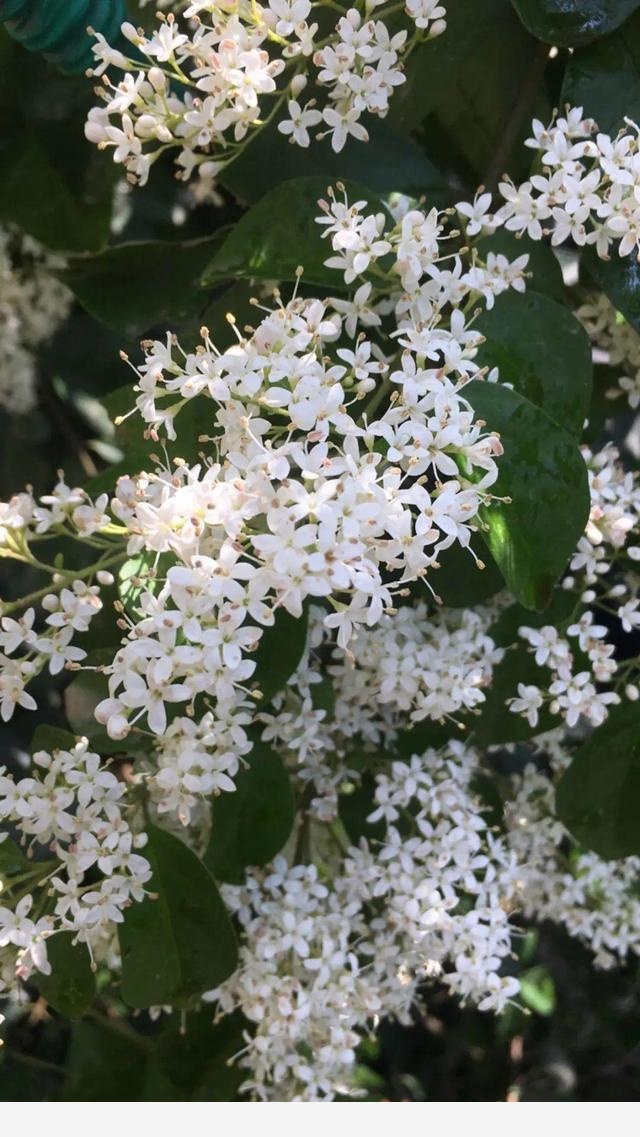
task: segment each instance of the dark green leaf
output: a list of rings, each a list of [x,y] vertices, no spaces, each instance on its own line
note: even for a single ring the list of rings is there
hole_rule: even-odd
[[[115,1020],[113,1024],[107,1022],[82,1021],[74,1024],[66,1063],[67,1075],[61,1100],[70,1101],[141,1101],[143,1085],[147,1073],[148,1047],[147,1041],[125,1025]]]
[[[640,704],[630,703],[615,707],[606,722],[594,731],[590,739],[579,748],[557,787],[556,806],[558,816],[585,849],[592,850],[605,859],[619,859],[640,853]]]
[[[203,283],[207,285],[223,279],[249,277],[273,280],[295,280],[298,267],[304,266],[304,280],[341,291],[344,287],[340,272],[324,267],[324,261],[333,255],[330,243],[322,237],[323,229],[314,219],[321,214],[318,201],[326,196],[330,180],[326,177],[307,177],[281,183],[268,193],[242,217],[210,261],[203,273]],[[357,184],[347,183],[345,187],[349,201],[366,200],[366,212],[385,212],[382,202],[370,191]]]
[[[625,115],[637,121],[640,114],[640,13],[636,13],[631,19],[614,33],[591,45],[575,51],[568,62],[559,105],[583,106],[586,116],[594,118],[600,130],[614,134],[622,126]]]
[[[497,503],[482,513],[488,528],[485,536],[488,546],[513,596],[527,608],[543,609],[548,603],[554,583],[562,573],[583,531],[588,517],[590,500],[586,467],[577,444],[540,409],[516,392],[496,384],[474,381],[464,391],[479,417],[501,436],[505,452],[499,460],[499,476],[493,492],[511,498],[510,504]]]
[[[640,0],[512,0],[513,5],[524,25],[531,34],[547,43],[567,47],[576,47],[590,42],[615,30],[639,7]]]
[[[508,165],[513,177],[526,176],[526,152],[520,146],[530,131],[530,120],[533,114],[547,122],[551,107],[543,82],[546,54],[537,41],[529,36],[516,16],[508,0],[458,0],[447,9],[447,29],[443,35],[417,48],[406,63],[407,82],[394,92],[389,119],[403,129],[414,130],[422,124],[426,153],[444,169],[454,168],[471,183],[495,181]]]
[[[0,877],[4,877],[27,871],[33,867],[33,862],[28,860],[10,837],[6,836],[0,842]]]
[[[590,403],[592,380],[591,346],[587,334],[576,318],[564,307],[548,297],[527,291],[524,295],[510,291],[497,298],[493,309],[482,313],[477,326],[487,338],[476,357],[482,366],[499,367],[500,382],[512,384],[516,391],[541,408],[558,424],[574,435],[580,436]]]
[[[639,333],[640,331],[640,266],[634,256],[619,257],[614,246],[610,260],[604,261],[591,249],[584,251],[582,262],[600,290],[606,294],[614,306]]]
[[[180,839],[153,825],[149,825],[147,831],[149,839],[144,851],[152,866],[153,877],[149,887],[157,896],[132,905],[125,913],[124,922],[118,926],[122,961],[122,996],[133,1008],[167,1004],[178,1005],[218,985],[233,971],[237,963],[237,945],[231,922],[213,879],[194,853]]]
[[[283,848],[292,830],[295,813],[295,803],[291,779],[280,756],[263,743],[256,742],[248,759],[248,767],[240,770],[235,779],[236,791],[223,793],[213,800],[212,813],[212,837],[203,861],[217,879],[234,883],[242,883],[247,866],[258,866],[267,863]]]
[[[439,204],[450,197],[445,180],[419,147],[409,139],[395,132],[388,122],[369,117],[366,124],[369,134],[369,144],[350,139],[342,152],[335,154],[328,139],[314,143],[307,151],[290,144],[278,130],[275,123],[257,135],[239,158],[221,173],[220,179],[231,192],[247,203],[257,202],[269,191],[279,184],[289,180],[315,176],[324,182],[322,194],[326,192],[327,185],[348,181],[367,186],[380,195],[396,192],[427,196],[430,202]]]
[[[156,1045],[156,1059],[165,1078],[174,1085],[181,1100],[196,1101],[234,1101],[240,1085],[247,1073],[230,1060],[247,1046],[243,1034],[248,1024],[239,1013],[224,1017],[218,1024],[214,1020],[214,1008],[205,1008],[196,1013],[187,1015],[184,1024],[180,1021],[173,1022],[161,1033]]]
[[[74,747],[77,740],[75,735],[70,732],[54,726],[40,724],[36,728],[32,737],[31,746],[31,754],[41,751],[52,753],[55,749],[68,751]]]
[[[41,994],[51,1006],[63,1016],[71,1019],[81,1017],[90,1007],[95,996],[96,988],[95,979],[88,950],[85,944],[80,943],[73,945],[71,933],[61,932],[47,939],[47,956],[52,969],[50,975],[36,973],[33,978]]]
[[[58,274],[73,292],[79,301],[93,316],[131,338],[146,332],[155,325],[165,324],[173,330],[178,322],[194,315],[205,308],[206,298],[200,287],[200,276],[219,245],[219,237],[181,242],[134,242],[118,246],[90,256],[72,258]]]
[[[297,618],[282,608],[276,610],[274,625],[264,628],[255,657],[256,661],[256,669],[251,681],[258,686],[263,696],[263,702],[270,702],[283,688],[300,663],[306,647],[308,626],[308,606],[304,605],[301,617]]]
[[[467,607],[482,603],[491,598],[504,587],[502,576],[491,556],[478,540],[474,540],[472,544],[475,552],[486,568],[480,569],[469,551],[456,544],[445,550],[438,557],[438,561],[441,566],[434,580],[434,586],[438,595],[445,605],[452,607]]]

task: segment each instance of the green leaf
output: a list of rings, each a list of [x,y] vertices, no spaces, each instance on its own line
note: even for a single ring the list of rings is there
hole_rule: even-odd
[[[183,1024],[181,1017],[163,1030],[156,1043],[156,1058],[161,1071],[167,1080],[174,1085],[181,1100],[194,1101],[232,1101],[236,1099],[239,1087],[247,1073],[231,1060],[247,1045],[243,1035],[249,1024],[239,1013],[226,1016],[217,1024],[214,1020],[214,1009],[205,1007],[197,1013],[187,1015]]]
[[[525,254],[530,258],[525,272],[532,274],[526,289],[549,296],[554,299],[564,303],[565,291],[560,263],[549,245],[539,241],[534,241],[525,234],[521,236],[503,228],[488,236],[482,237],[473,244],[484,261],[489,252],[502,254],[512,261]]]
[[[640,713],[640,704],[628,703],[613,708],[608,718],[577,751],[570,766],[558,784],[556,795],[556,810],[560,819],[584,848],[592,850],[605,859],[619,859],[640,853]]]
[[[539,1015],[547,1017],[553,1014],[556,1009],[556,992],[554,980],[547,968],[541,965],[536,965],[521,973],[519,977],[520,983],[520,997],[523,1003]]]
[[[527,608],[542,609],[548,604],[554,583],[562,574],[587,522],[590,505],[587,471],[577,443],[539,408],[518,393],[501,386],[475,380],[465,388],[465,393],[479,418],[486,421],[488,428],[500,434],[505,451],[498,464],[499,477],[491,492],[511,498],[510,504],[496,503],[481,513],[487,528],[485,540],[514,598]]]
[[[326,193],[327,186],[339,180],[358,183],[381,195],[397,192],[418,196],[426,194],[431,204],[449,203],[450,194],[445,179],[419,147],[407,137],[395,132],[388,122],[366,115],[366,126],[369,133],[369,143],[349,139],[344,149],[338,155],[333,151],[329,140],[317,141],[307,150],[291,144],[278,130],[275,122],[257,135],[245,149],[242,155],[221,172],[220,180],[230,192],[247,203],[255,203],[276,186],[289,180],[315,176],[323,181],[322,194]]]
[[[63,1101],[140,1101],[148,1063],[148,1042],[120,1020],[103,1023],[85,1020],[74,1024],[66,1064],[67,1075],[62,1095]]]
[[[599,289],[606,294],[614,306],[636,330],[640,333],[640,266],[635,256],[619,257],[615,246],[611,252],[611,258],[606,261],[600,258],[592,249],[584,250],[582,256],[582,264]]]
[[[95,979],[88,950],[85,944],[80,943],[73,945],[71,933],[61,932],[47,939],[47,956],[52,969],[50,976],[38,973],[34,976],[34,981],[40,992],[51,1006],[66,1018],[78,1018],[85,1014],[91,1005],[96,993]]]
[[[34,862],[27,859],[12,839],[3,834],[3,838],[0,842],[0,877],[6,877],[27,871],[33,868]]]
[[[69,731],[53,726],[40,724],[35,729],[31,742],[31,751],[32,755],[40,751],[51,753],[56,749],[68,751],[76,745],[76,736]]]
[[[58,275],[71,290],[79,301],[94,317],[131,338],[147,332],[155,325],[162,324],[174,329],[177,323],[204,310],[207,299],[200,286],[200,276],[219,245],[221,239],[217,237],[180,242],[133,242],[117,246],[96,254],[71,258]]]
[[[295,617],[283,608],[276,609],[274,625],[264,628],[255,656],[256,668],[251,680],[252,684],[258,686],[263,696],[263,703],[268,703],[282,690],[299,665],[306,647],[308,630],[308,606],[304,605],[301,617]]]
[[[206,286],[222,279],[255,278],[273,280],[295,280],[298,267],[304,266],[304,280],[341,291],[345,288],[340,273],[325,267],[323,262],[333,255],[330,243],[322,237],[323,229],[314,219],[321,214],[318,201],[326,196],[330,180],[326,177],[305,177],[282,183],[271,190],[244,214],[204,270],[203,282]],[[347,183],[345,187],[349,202],[365,200],[367,212],[385,212],[382,201],[371,192],[358,184]]]
[[[594,118],[600,130],[613,134],[621,127],[625,116],[637,121],[640,115],[640,13],[636,13],[627,23],[607,37],[574,52],[568,62],[559,103],[583,107],[585,115]]]
[[[484,570],[480,569],[468,549],[463,549],[458,543],[443,551],[438,557],[440,569],[434,579],[434,586],[439,597],[449,607],[468,607],[483,603],[492,597],[504,587],[502,576],[493,559],[475,538],[471,543],[475,552],[485,566]]]
[[[547,43],[565,47],[576,47],[590,42],[615,30],[631,15],[640,4],[640,0],[512,0],[513,5],[524,25],[531,34]]]
[[[225,792],[214,798],[212,808],[212,836],[203,860],[215,878],[236,884],[243,882],[247,866],[260,866],[270,861],[284,846],[292,830],[295,814],[295,802],[291,779],[280,756],[262,742],[256,742],[248,759],[248,767],[240,770],[235,780],[236,788],[234,792]]]
[[[158,898],[145,897],[142,902],[132,904],[118,928],[122,962],[122,996],[128,1004],[137,1008],[166,1004],[178,1005],[218,985],[232,973],[237,964],[237,945],[232,925],[213,878],[194,853],[175,836],[151,824],[147,827],[148,841],[143,853],[151,863],[153,875],[149,888]]]
[[[590,404],[593,371],[591,347],[588,335],[575,317],[564,307],[548,297],[527,291],[524,295],[509,291],[498,298],[493,309],[482,313],[477,324],[487,341],[480,347],[477,358],[481,366],[498,366],[501,383],[510,383],[522,395],[541,408],[560,426],[579,438]]]
[[[394,92],[388,119],[402,129],[415,131],[422,123],[426,153],[444,170],[452,169],[470,183],[494,181],[503,173],[507,159],[511,174],[517,180],[526,176],[526,152],[520,147],[530,132],[530,119],[534,115],[547,121],[552,109],[543,81],[546,54],[537,41],[528,35],[507,0],[458,0],[447,9],[447,28],[443,35],[418,47],[405,64],[406,82]],[[513,134],[510,156],[504,156],[505,134],[510,142]],[[513,121],[513,113],[522,103],[526,99],[522,112]]]

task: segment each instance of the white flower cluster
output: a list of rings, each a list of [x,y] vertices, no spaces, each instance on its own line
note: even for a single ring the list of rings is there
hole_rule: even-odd
[[[397,762],[376,779],[376,807],[371,819],[385,818],[386,834],[381,840],[342,851],[336,846],[324,877],[314,865],[289,865],[280,857],[270,869],[248,875],[245,886],[224,888],[225,898],[244,930],[240,969],[211,996],[225,1013],[239,1007],[256,1028],[239,1063],[250,1071],[245,1089],[263,1100],[331,1100],[338,1091],[347,1092],[357,1044],[382,1013],[406,1021],[424,980],[438,978],[462,999],[476,1002],[482,1010],[501,1010],[518,992],[518,981],[500,971],[512,948],[507,912],[517,888],[511,856],[505,845],[491,834],[470,785],[475,769],[474,757],[453,743],[448,755],[431,751],[406,763]]]
[[[630,538],[637,541],[640,530],[640,487],[636,475],[623,469],[616,447],[610,443],[597,453],[582,449],[588,470],[591,500],[590,518],[573,556],[562,586],[576,595],[574,613],[564,636],[552,625],[537,628],[521,627],[519,633],[531,647],[537,664],[550,670],[552,676],[545,686],[519,683],[517,698],[510,700],[510,709],[525,716],[533,728],[538,724],[540,710],[544,705],[573,728],[581,716],[595,727],[607,717],[609,705],[620,702],[619,690],[623,689],[629,698],[638,699],[638,658],[631,655],[620,664],[614,659],[615,646],[604,638],[608,635],[607,625],[595,623],[594,606],[621,624],[620,633],[634,633],[640,626],[640,576],[635,566],[640,558],[640,547],[626,542]],[[609,683],[616,678],[616,690],[599,689]]]
[[[640,956],[640,900],[637,889],[640,858],[632,857],[617,861],[604,861],[594,853],[580,852],[554,813],[554,779],[529,764],[523,774],[512,778],[513,796],[505,809],[508,827],[507,843],[519,863],[524,866],[525,885],[522,891],[522,910],[527,917],[536,921],[549,920],[565,927],[569,934],[582,942],[595,953],[595,965],[606,969],[625,962],[630,955]]]
[[[114,582],[107,566],[124,558],[120,547],[114,554],[114,546],[108,538],[95,536],[109,526],[109,519],[105,513],[108,497],[102,494],[94,504],[84,489],[68,487],[60,474],[60,480],[51,493],[36,500],[30,491],[17,494],[8,502],[0,504],[0,555],[9,556],[33,568],[50,573],[50,584],[21,600],[0,607],[0,715],[5,722],[11,718],[17,705],[33,710],[36,706],[33,696],[24,688],[45,666],[51,675],[57,675],[65,668],[77,667],[87,653],[73,642],[76,633],[87,633],[92,620],[101,610],[100,586]],[[104,555],[87,572],[47,565],[36,558],[30,546],[48,540],[62,537],[80,539],[89,537]],[[42,611],[38,612],[28,601],[38,601]]]
[[[633,327],[618,313],[609,299],[603,293],[591,295],[574,313],[584,326],[594,345],[594,362],[603,363],[611,368],[625,373],[616,378],[615,385],[606,391],[607,398],[614,399],[624,395],[631,409],[636,410],[640,405],[640,337]]]
[[[607,259],[613,246],[621,258],[640,248],[640,207],[635,190],[640,143],[637,125],[626,118],[628,132],[621,130],[615,138],[599,131],[593,120],[584,118],[582,107],[573,107],[546,127],[538,120],[533,121],[533,136],[525,143],[540,155],[541,170],[518,186],[506,177],[498,187],[504,203],[495,214],[491,213],[491,194],[479,193],[472,203],[460,203],[458,208],[469,237],[502,226],[519,235],[526,234],[536,241],[550,233],[552,246],[571,240],[579,246],[593,246],[600,257]]]
[[[32,408],[36,401],[36,368],[34,350],[49,338],[66,317],[71,305],[71,295],[65,286],[52,275],[51,270],[62,263],[60,259],[48,253],[31,238],[9,229],[0,229],[0,407],[14,414],[24,414]]]
[[[410,27],[392,35],[384,19],[397,11],[397,5],[380,0],[359,0],[336,20],[335,5],[328,0],[270,0],[266,3],[212,0],[187,4],[183,15],[193,21],[181,31],[174,15],[158,13],[159,27],[149,35],[127,23],[121,30],[135,48],[135,58],[128,58],[98,35],[94,51],[97,65],[91,74],[104,77],[98,92],[107,106],[92,108],[86,127],[87,138],[101,147],[113,147],[115,161],[124,164],[131,180],[145,184],[154,161],[168,148],[175,148],[182,177],[187,180],[196,169],[204,180],[211,180],[240,153],[252,136],[286,104],[288,117],[281,118],[278,129],[297,145],[308,147],[312,128],[319,138],[330,135],[333,149],[340,152],[349,136],[365,141],[369,136],[361,119],[364,114],[386,115],[394,88],[404,82],[401,55],[420,42],[438,35],[445,29],[445,9],[439,0],[408,0],[405,10]],[[310,78],[323,105],[314,96],[303,103],[298,101]],[[111,67],[126,73],[115,86],[106,72]]]
[[[315,795],[309,803],[310,814],[326,822],[336,818],[339,785],[357,775],[352,766],[354,751],[392,750],[401,730],[426,719],[441,722],[479,706],[484,700],[484,689],[490,686],[493,668],[504,655],[486,632],[492,617],[490,609],[429,612],[423,601],[400,608],[394,616],[385,616],[376,627],[359,629],[346,653],[334,647],[319,608],[311,607],[308,645],[300,665],[270,709],[259,714],[263,740],[278,749],[302,786],[312,784]],[[330,685],[330,710],[315,705],[319,684]]]
[[[82,738],[72,750],[35,753],[31,775],[16,781],[0,767],[0,820],[11,823],[25,841],[47,848],[55,859],[33,862],[26,893],[23,873],[13,886],[11,877],[6,878],[0,910],[0,986],[14,987],[15,979],[27,979],[34,968],[48,974],[51,969],[47,959],[47,938],[59,932],[69,932],[93,952],[108,944],[127,904],[143,898],[145,884],[151,877],[149,862],[136,851],[146,844],[146,834],[133,834],[127,819],[126,785],[98,755],[90,751],[87,740]],[[51,913],[42,914],[47,885],[55,900]],[[18,901],[10,905],[14,889],[18,889]]]
[[[376,342],[360,334],[353,349],[333,346],[353,312],[340,311],[329,301],[295,299],[267,314],[257,328],[224,353],[217,350],[204,329],[202,347],[186,355],[172,339],[147,345],[145,362],[136,373],[137,407],[155,439],[161,431],[174,440],[178,412],[190,400],[201,395],[203,439],[213,445],[217,458],[120,479],[111,509],[128,533],[128,553],[172,554],[158,591],[142,590],[138,616],[109,670],[110,696],[96,711],[113,738],[120,738],[144,715],[153,733],[164,734],[167,703],[183,703],[191,710],[198,696],[213,697],[224,721],[234,708],[243,711],[255,663],[249,658],[279,606],[298,617],[307,598],[325,598],[332,609],[323,621],[346,649],[360,625],[373,626],[393,607],[394,595],[438,566],[438,554],[456,542],[467,548],[480,506],[490,500],[501,447],[496,436],[484,434],[460,388],[479,371],[474,359],[480,339],[457,307],[445,315],[450,297],[449,276],[438,267],[441,218],[413,211],[386,233],[383,219],[332,198],[321,219],[350,274],[360,275],[374,257],[390,250],[398,258],[382,294],[397,296],[397,339],[403,354],[388,364]],[[456,295],[476,295],[473,286],[456,281]]]

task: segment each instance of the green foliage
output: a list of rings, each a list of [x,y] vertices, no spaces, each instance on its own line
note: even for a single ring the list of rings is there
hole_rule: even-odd
[[[128,908],[118,932],[122,957],[122,996],[130,1006],[139,1008],[165,1004],[180,1005],[218,985],[235,969],[237,962],[237,947],[233,928],[213,879],[194,853],[181,840],[150,823],[147,827],[148,842],[144,853],[151,863],[153,875],[150,887],[154,894]]]
[[[247,866],[259,866],[271,860],[284,846],[291,832],[295,814],[295,804],[291,778],[280,756],[262,742],[255,742],[251,753],[242,761],[248,763],[235,778],[236,791],[223,793],[214,799],[212,809],[212,836],[203,861],[216,879],[233,883],[243,883]]]
[[[640,13],[636,13],[618,30],[586,47],[576,50],[568,62],[561,94],[560,104],[583,106],[585,114],[594,118],[600,130],[613,134],[621,127],[625,115],[637,121],[640,114]]]
[[[511,499],[509,504],[495,504],[483,513],[487,528],[485,538],[493,556],[515,598],[527,608],[542,609],[548,604],[554,583],[561,574],[585,526],[589,510],[589,493],[586,469],[577,444],[539,408],[518,393],[497,385],[473,381],[465,391],[478,416],[487,422],[488,428],[499,432],[505,452],[500,461],[498,479],[493,492]]]
[[[91,967],[91,960],[86,945],[80,943],[73,945],[71,934],[60,932],[47,940],[47,950],[48,960],[51,966],[51,974],[47,975],[40,973],[36,975],[35,980],[41,994],[56,1011],[67,1018],[74,1019],[82,1017],[92,1004],[96,991],[95,977]]]
[[[204,310],[206,299],[199,285],[199,277],[219,244],[219,237],[181,242],[136,242],[117,246],[94,254],[70,259],[67,266],[58,273],[86,310],[101,321],[132,339],[159,324],[169,323],[172,327]]]
[[[577,320],[566,308],[546,296],[528,290],[524,295],[509,291],[498,298],[492,310],[482,314],[478,321],[478,327],[486,337],[486,343],[479,349],[478,360],[482,365],[499,367],[500,383],[511,383],[517,392],[542,409],[556,424],[579,438],[589,408],[592,382],[591,346],[587,334]]]
[[[640,854],[640,829],[638,822],[640,807],[640,707],[636,702],[613,708],[608,718],[578,750],[557,788],[556,806],[559,817],[584,848],[592,850],[605,859],[616,859]]]
[[[548,43],[573,48],[590,42],[618,28],[638,7],[638,0],[512,0],[513,5],[526,28],[535,36]]]
[[[0,221],[17,225],[51,249],[78,252],[100,248],[108,240],[113,186],[116,172],[109,158],[83,143],[83,124],[92,96],[86,85],[60,75],[39,57],[32,55],[14,41],[0,27],[0,159],[2,166],[0,185]]]
[[[322,230],[315,220],[321,213],[318,201],[326,196],[329,183],[326,177],[299,178],[279,184],[246,212],[210,260],[203,274],[203,284],[208,285],[224,279],[252,278],[272,280],[295,280],[299,268],[304,267],[304,281],[341,291],[345,288],[335,270],[324,267],[324,261],[332,255],[331,245],[322,236]],[[350,204],[360,199],[368,203],[365,212],[385,212],[381,200],[359,184],[347,183],[345,189]]]

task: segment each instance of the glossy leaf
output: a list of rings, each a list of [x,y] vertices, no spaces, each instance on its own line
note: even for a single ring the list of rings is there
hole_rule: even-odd
[[[242,883],[246,867],[263,865],[272,859],[284,846],[292,830],[295,813],[295,803],[291,779],[280,756],[263,743],[257,741],[246,759],[248,766],[241,769],[235,778],[235,792],[225,792],[214,798],[212,806],[212,835],[204,861],[216,879],[233,883]]]
[[[615,30],[638,8],[640,0],[512,0],[513,5],[524,25],[531,34],[547,43],[567,47],[577,47],[590,42]]]
[[[73,945],[71,933],[61,932],[47,939],[47,954],[51,969],[51,974],[34,973],[33,979],[41,994],[51,1006],[63,1016],[72,1019],[80,1017],[89,1009],[95,996],[96,990],[95,976],[91,968],[91,960],[86,945],[81,943]]]
[[[564,307],[548,297],[528,291],[524,294],[510,291],[497,298],[493,309],[482,313],[476,325],[486,338],[477,356],[480,365],[499,368],[501,382],[510,384],[530,401],[540,407],[558,424],[571,433],[580,436],[590,403],[593,371],[590,342],[586,332],[575,317]]]
[[[508,0],[458,0],[447,9],[447,28],[443,35],[418,47],[406,62],[406,83],[395,90],[390,109],[390,122],[412,132],[421,127],[427,153],[444,172],[451,170],[471,185],[496,179],[508,165],[512,177],[524,179],[530,159],[521,144],[530,132],[530,118],[534,115],[547,121],[552,109],[542,76],[547,62],[543,48],[525,30]],[[502,157],[507,122],[514,135],[508,154]],[[514,121],[512,115],[526,95],[526,106]]]
[[[568,62],[560,98],[559,105],[583,106],[585,115],[595,119],[600,130],[613,134],[622,126],[625,115],[637,122],[640,115],[640,11],[614,33],[584,48],[575,51]]]
[[[583,847],[606,859],[617,859],[639,854],[640,850],[640,704],[632,703],[614,707],[608,718],[577,751],[570,766],[558,784],[556,796],[556,807],[559,818]]]
[[[639,333],[640,331],[640,265],[634,256],[619,257],[614,245],[609,260],[603,260],[591,249],[583,251],[582,263],[598,288],[606,294],[614,306]]]
[[[500,434],[505,452],[499,460],[499,477],[491,492],[511,498],[511,503],[496,503],[482,513],[487,527],[485,540],[514,598],[527,608],[542,609],[548,604],[554,583],[563,572],[587,521],[590,501],[586,468],[577,444],[539,408],[518,393],[501,386],[475,380],[464,389],[479,418],[486,421],[488,428]]]
[[[219,237],[183,242],[133,242],[108,249],[95,255],[72,258],[58,274],[80,302],[94,317],[131,338],[147,331],[155,325],[169,321],[171,326],[204,310],[207,300],[200,286],[200,276],[219,244]]]
[[[298,267],[304,266],[304,280],[341,291],[345,288],[339,271],[325,267],[324,261],[333,255],[330,242],[322,237],[323,229],[314,219],[322,214],[317,202],[326,196],[330,180],[326,177],[309,177],[282,183],[269,192],[242,217],[210,261],[203,273],[203,283],[207,285],[220,280],[252,277],[273,280],[295,280]],[[366,212],[385,212],[382,202],[370,191],[357,184],[347,183],[345,187],[350,204],[360,199],[367,202]]]
[[[147,831],[149,839],[144,854],[151,863],[153,875],[149,888],[158,898],[147,897],[126,910],[123,923],[118,926],[122,963],[122,995],[126,1002],[136,1008],[167,1004],[178,1005],[218,985],[233,971],[237,963],[237,945],[231,922],[213,879],[198,857],[177,837],[153,825],[149,825]]]
[[[332,150],[330,140],[316,141],[306,150],[292,144],[278,131],[275,122],[255,137],[240,156],[221,173],[220,179],[227,189],[246,203],[255,203],[276,186],[290,180],[314,176],[323,179],[323,195],[328,185],[348,181],[364,185],[381,195],[397,192],[418,196],[425,194],[431,202],[446,204],[451,196],[446,181],[422,150],[406,136],[395,131],[388,121],[365,115],[369,139],[367,144],[350,138],[339,155]]]

